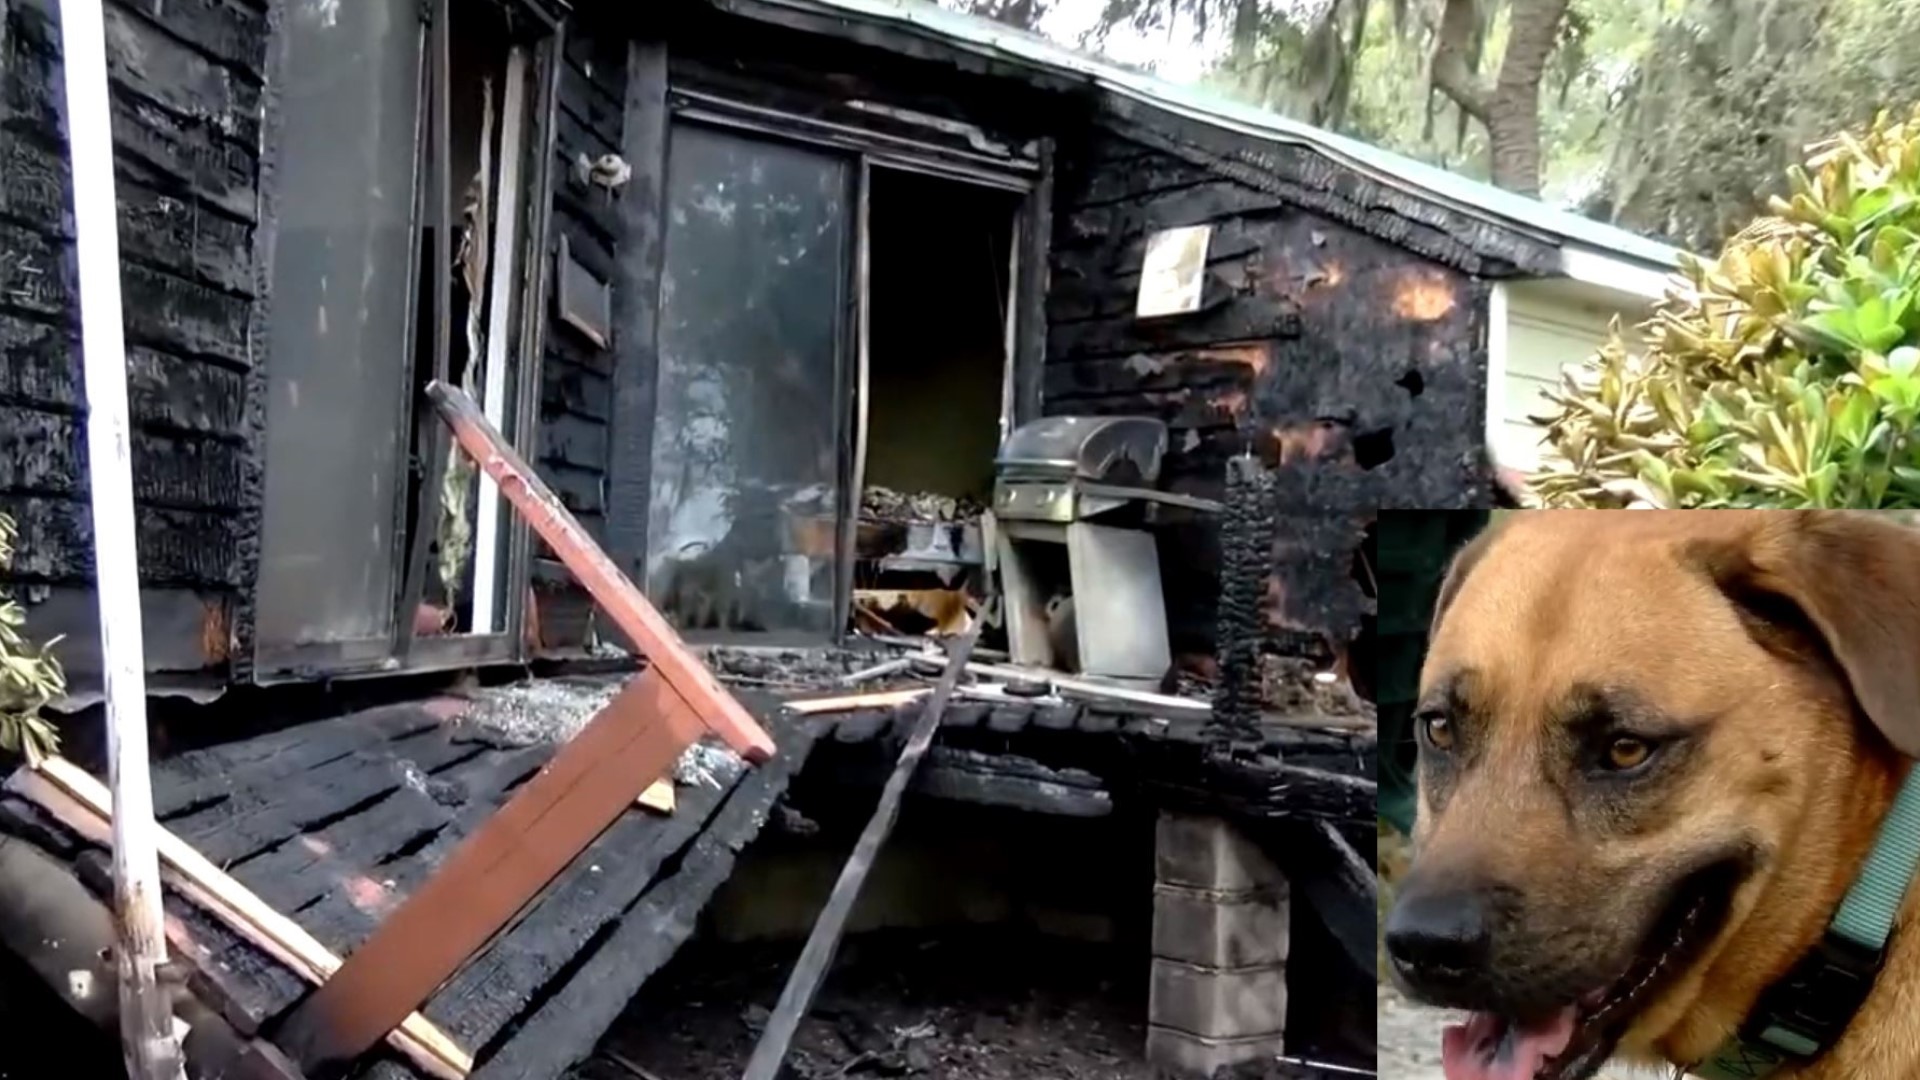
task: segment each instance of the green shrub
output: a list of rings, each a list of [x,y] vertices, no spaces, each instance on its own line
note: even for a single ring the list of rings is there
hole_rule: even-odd
[[[52,650],[58,638],[36,647],[24,637],[25,609],[9,596],[0,595],[0,751],[25,754],[30,764],[37,764],[41,757],[58,751],[58,734],[39,713],[43,707],[65,693],[65,675]],[[0,513],[0,570],[10,568],[16,534],[13,520]]]
[[[1807,507],[1920,508],[1920,216],[1920,109],[1904,122],[1883,116],[1862,136],[1843,135],[1813,148],[1807,165],[1789,170],[1792,195],[1735,237],[1715,261],[1687,260],[1644,331],[1647,346],[1635,354],[1618,335],[1587,362],[1568,370],[1548,416],[1547,457],[1529,485],[1540,504],[1557,507]]]

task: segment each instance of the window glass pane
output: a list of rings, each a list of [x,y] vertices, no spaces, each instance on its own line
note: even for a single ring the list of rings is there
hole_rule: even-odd
[[[845,300],[850,232],[851,166],[844,158],[692,126],[673,132],[669,161],[657,411],[652,454],[648,586],[655,601],[685,629],[832,632],[835,531],[841,462],[836,381],[847,318]]]
[[[397,488],[402,481],[405,381],[409,353],[410,263],[416,122],[422,30],[418,0],[355,0],[350,4],[295,0],[286,7],[281,34],[284,74],[278,93],[283,124],[272,177],[276,198],[267,370],[267,449],[257,641],[264,648],[386,637],[391,629],[397,567],[394,553]]]

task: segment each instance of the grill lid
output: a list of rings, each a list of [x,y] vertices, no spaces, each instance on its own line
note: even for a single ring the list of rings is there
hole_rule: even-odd
[[[1001,479],[1076,479],[1090,482],[1145,487],[1156,485],[1167,444],[1166,425],[1158,419],[1139,417],[1081,417],[1059,416],[1038,419],[1013,430],[1002,445],[996,464]]]

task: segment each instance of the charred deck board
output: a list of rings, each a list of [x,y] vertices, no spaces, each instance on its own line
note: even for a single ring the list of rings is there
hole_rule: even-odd
[[[264,851],[238,868],[261,897],[279,910],[303,910],[313,906],[334,889],[346,867],[387,867],[425,849],[450,831],[463,836],[502,805],[513,788],[539,770],[552,755],[552,747],[540,746],[509,750],[488,748],[422,787],[403,784],[380,803]]]
[[[484,1046],[494,1038],[564,966],[633,903],[671,857],[699,835],[746,770],[737,762],[714,777],[715,783],[680,788],[674,814],[664,817],[631,809],[577,857],[523,921],[498,938],[441,989],[428,1005],[427,1014],[467,1047]]]
[[[531,1014],[512,1037],[475,1070],[474,1080],[548,1080],[588,1057],[595,1043],[648,978],[668,961],[692,932],[699,912],[730,874],[737,855],[763,826],[772,808],[809,755],[815,738],[808,730],[795,727],[779,732],[780,752],[771,762],[752,771],[736,786],[710,824],[677,860],[670,873],[658,879],[622,914],[614,930],[568,982]]]
[[[418,733],[372,742],[318,766],[268,785],[242,787],[208,808],[167,822],[170,829],[216,863],[235,867],[241,880],[246,881],[245,863],[261,853],[384,801],[407,785],[426,786],[436,774],[485,752],[485,746],[455,740],[450,726],[438,726]]]
[[[1262,744],[1251,758],[1217,758],[1204,740],[1204,720],[1162,718],[1121,702],[989,703],[961,701],[950,706],[935,750],[968,758],[967,770],[991,775],[992,785],[962,783],[959,775],[941,780],[937,794],[966,801],[1001,804],[1024,799],[1032,808],[1054,813],[1105,813],[1075,790],[1082,785],[1061,776],[1083,777],[1112,792],[1138,794],[1158,804],[1230,815],[1251,821],[1326,823],[1350,829],[1372,817],[1377,750],[1374,735],[1277,726],[1262,728]],[[845,783],[877,783],[890,765],[886,734],[911,721],[916,702],[890,709],[893,723],[877,725],[863,712],[833,717],[831,753],[822,767]],[[953,713],[971,710],[957,725]]]

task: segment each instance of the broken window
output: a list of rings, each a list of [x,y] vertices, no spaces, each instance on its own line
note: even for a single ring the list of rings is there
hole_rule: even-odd
[[[444,475],[426,478],[420,389],[435,377],[465,388],[509,439],[519,443],[533,342],[524,295],[538,268],[529,256],[544,177],[537,139],[545,124],[553,25],[516,2],[364,0],[354,4],[291,4],[281,34],[280,122],[270,189],[273,238],[267,350],[266,479],[255,615],[256,667],[263,676],[291,669],[336,671],[386,667],[411,635],[498,635],[510,623],[525,546],[493,485],[456,453]],[[408,588],[408,559],[424,550],[427,567]],[[451,9],[443,34],[431,21]]]

